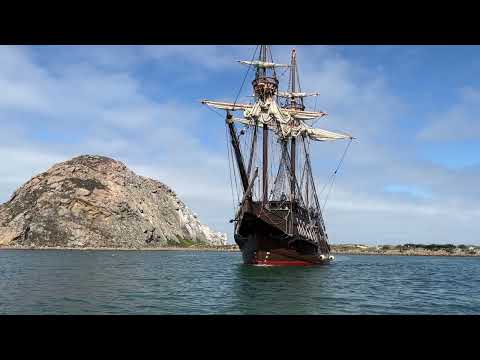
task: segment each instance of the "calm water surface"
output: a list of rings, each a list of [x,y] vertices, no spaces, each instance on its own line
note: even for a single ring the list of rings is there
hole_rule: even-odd
[[[168,251],[14,251],[0,251],[0,314],[7,314],[480,314],[480,258],[439,257],[363,256],[337,256],[335,263],[327,266],[278,268],[274,267],[251,267],[243,265],[240,253]]]

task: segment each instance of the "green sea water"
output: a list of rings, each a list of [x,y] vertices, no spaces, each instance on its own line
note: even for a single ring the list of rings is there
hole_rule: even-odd
[[[0,314],[289,314],[480,314],[480,258],[383,256],[337,256],[334,264],[323,266],[301,267],[254,267],[243,265],[240,253],[234,252],[166,251],[78,251],[56,250],[40,251],[20,250],[0,250]]]

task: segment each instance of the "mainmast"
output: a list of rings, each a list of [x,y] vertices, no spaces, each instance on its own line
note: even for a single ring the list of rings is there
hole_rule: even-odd
[[[270,53],[270,59],[273,63],[269,46],[261,44],[258,64],[263,64],[263,66],[257,66],[256,76],[252,83],[254,89],[256,100],[261,102],[263,104],[268,104],[276,94],[278,89],[278,82],[275,71],[275,67],[266,66],[269,64],[268,59],[268,53]],[[269,126],[265,122],[263,125],[263,147],[262,180],[262,198],[265,205],[268,201],[268,148]]]
[[[290,74],[289,81],[289,85],[287,101],[287,108],[303,111],[305,107],[303,103],[303,97],[295,96],[300,93],[300,85],[298,72],[296,58],[296,51],[297,50],[293,49],[291,55]],[[291,162],[290,166],[291,170],[291,181],[290,185],[291,195],[291,200],[294,201],[295,199],[296,181],[296,137],[292,136],[291,139],[291,158]],[[294,119],[294,126],[298,126],[298,120]],[[298,83],[298,89],[296,88]]]

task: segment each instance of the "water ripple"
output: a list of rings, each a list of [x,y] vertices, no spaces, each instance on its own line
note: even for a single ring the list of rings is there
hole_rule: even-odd
[[[480,262],[478,258],[403,257],[398,256],[339,256],[332,266],[289,268],[243,266],[239,253],[201,252],[59,251],[0,251],[0,314],[7,314],[480,314]]]

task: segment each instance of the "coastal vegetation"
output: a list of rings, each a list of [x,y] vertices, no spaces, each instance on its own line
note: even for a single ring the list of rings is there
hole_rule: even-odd
[[[480,256],[480,246],[460,244],[461,245],[447,244],[418,244],[409,243],[405,244],[372,246],[353,244],[340,244],[332,245],[332,253],[357,254],[370,254],[393,255],[421,255],[425,256],[432,255],[472,256]]]

